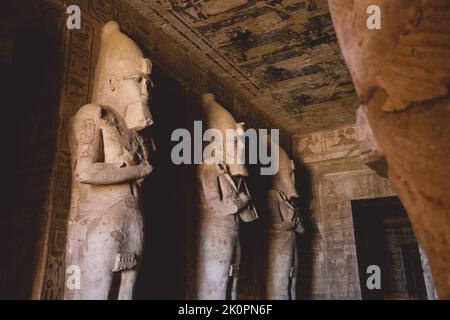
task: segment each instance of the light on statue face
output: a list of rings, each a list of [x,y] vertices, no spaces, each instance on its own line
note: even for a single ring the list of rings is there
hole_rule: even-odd
[[[140,98],[139,100],[128,105],[125,116],[125,120],[129,129],[136,131],[140,131],[152,125],[153,121],[152,115],[149,109],[148,102],[148,97],[149,97],[147,84],[150,83],[152,85],[150,78],[152,67],[152,62],[148,59],[141,59],[141,65],[137,68],[139,73],[138,75],[133,75],[123,78],[126,79],[130,79],[138,82],[140,86]]]
[[[274,185],[276,189],[282,191],[286,196],[289,199],[299,198],[299,196],[295,186],[295,181],[294,172],[287,168],[283,168],[285,169],[280,169],[274,181]]]
[[[244,135],[243,129],[245,125],[244,123],[238,123],[236,126],[236,130],[227,130],[226,147],[226,157],[230,174],[233,176],[240,176],[244,177],[249,175],[247,170],[245,166],[245,146],[239,138]]]

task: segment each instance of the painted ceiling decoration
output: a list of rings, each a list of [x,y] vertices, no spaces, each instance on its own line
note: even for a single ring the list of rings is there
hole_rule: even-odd
[[[165,17],[174,17],[184,29],[192,32],[202,41],[207,43],[214,54],[209,57],[221,56],[222,63],[231,65],[237,75],[250,95],[267,96],[258,107],[273,117],[281,117],[281,121],[274,121],[290,133],[309,132],[336,127],[354,122],[354,116],[358,101],[354,91],[350,75],[341,57],[326,0],[158,0],[154,1],[142,0],[130,0],[133,4],[140,3],[152,7]]]
[[[286,142],[296,135],[337,128],[355,123],[355,112],[358,102],[350,76],[341,56],[328,7],[327,0],[122,0],[78,0],[82,5],[91,7],[98,15],[118,19],[125,31],[131,32],[137,41],[155,39],[149,52],[161,52],[151,57],[167,67],[177,77],[200,91],[211,90],[220,97],[223,93],[231,97],[223,103],[233,111],[243,110],[247,121],[257,114],[259,127],[279,128]],[[116,17],[113,10],[117,6],[129,8],[129,17]],[[229,106],[229,100],[238,101],[239,106]],[[69,0],[47,0],[69,4]]]

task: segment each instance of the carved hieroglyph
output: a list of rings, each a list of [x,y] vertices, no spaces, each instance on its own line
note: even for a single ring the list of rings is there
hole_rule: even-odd
[[[153,170],[147,159],[147,152],[143,139],[137,132],[151,125],[153,121],[149,110],[147,85],[151,72],[151,61],[144,58],[142,51],[134,42],[120,31],[119,25],[115,22],[109,22],[102,29],[101,43],[94,83],[93,103],[83,106],[72,119],[70,134],[70,143],[73,175],[71,203],[66,254],[66,266],[75,273],[68,274],[65,299],[89,299],[102,300],[110,298],[131,299],[139,265],[142,258],[143,236],[143,221],[139,191],[140,183]],[[113,295],[112,283],[116,276],[120,278],[117,297]],[[81,271],[80,285],[77,289],[77,268]]]
[[[280,146],[279,151],[279,172],[272,179],[270,188],[267,192],[266,202],[268,226],[268,250],[266,272],[266,298],[270,300],[296,300],[296,284],[298,261],[298,255],[296,243],[296,233],[303,234],[305,230],[300,219],[299,213],[294,201],[299,197],[295,185],[295,165],[284,150]]]
[[[198,238],[196,266],[196,298],[200,300],[212,299],[217,300],[236,299],[236,291],[239,272],[240,258],[239,225],[240,221],[248,222],[255,221],[258,217],[245,182],[245,177],[249,175],[244,165],[232,163],[222,163],[218,161],[214,164],[199,164],[197,172],[199,196],[199,207]],[[237,130],[243,124],[238,124],[229,112],[216,102],[213,94],[206,94],[203,98],[203,115],[209,129],[219,129],[225,138],[227,129]],[[226,139],[224,139],[222,152],[230,153],[226,146]],[[232,147],[237,149],[235,137],[228,137],[233,139]],[[240,156],[236,153],[236,157]]]
[[[429,260],[440,299],[450,299],[450,106],[449,92],[450,66],[450,2],[443,0],[328,0],[336,31],[344,57],[351,72],[358,93],[362,101],[367,107],[367,118],[380,149],[387,159],[389,178],[407,210],[416,235]],[[367,9],[370,5],[379,5],[382,16],[381,30],[369,30],[366,25]]]

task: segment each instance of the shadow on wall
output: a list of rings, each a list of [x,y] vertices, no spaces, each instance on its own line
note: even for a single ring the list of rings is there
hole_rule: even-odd
[[[49,19],[49,23],[43,23],[39,19],[41,12],[23,13],[20,2],[5,1],[2,5],[2,12],[8,16],[0,15],[0,46],[5,42],[12,43],[10,59],[5,60],[2,52],[0,64],[0,84],[3,105],[2,112],[2,137],[4,137],[2,158],[3,180],[6,191],[2,191],[4,198],[0,211],[0,224],[2,228],[0,235],[0,299],[30,299],[34,273],[39,257],[39,242],[42,222],[46,212],[48,190],[56,148],[56,134],[58,126],[58,118],[59,96],[63,74],[59,43],[61,34],[52,24],[53,20]]]
[[[264,277],[266,265],[265,261],[267,257],[266,253],[267,245],[264,226],[264,209],[265,194],[270,182],[270,178],[266,176],[260,176],[260,168],[256,165],[247,166],[249,173],[248,184],[250,192],[260,219],[250,223],[241,223],[241,236],[242,256],[240,274],[238,286],[238,299],[261,299],[265,296],[264,283]]]
[[[135,299],[185,299],[186,256],[190,253],[187,247],[188,218],[192,210],[192,202],[193,194],[196,190],[193,172],[195,166],[175,166],[171,160],[171,151],[174,144],[171,140],[171,133],[178,128],[186,128],[191,123],[192,111],[189,94],[184,88],[164,71],[155,66],[152,78],[155,83],[155,88],[151,94],[152,100],[150,104],[155,123],[149,130],[143,133],[146,139],[153,137],[156,147],[156,153],[151,156],[151,162],[155,168],[151,175],[146,179],[143,190],[145,230],[144,256],[136,286]]]
[[[297,283],[297,299],[302,300],[311,299],[312,284],[313,276],[313,258],[314,254],[313,249],[313,240],[314,234],[318,232],[317,227],[312,219],[311,208],[311,203],[313,198],[312,191],[312,180],[309,172],[303,164],[296,162],[296,179],[297,189],[300,196],[298,207],[301,216],[302,216],[305,229],[305,234],[297,237],[297,244],[299,260]]]

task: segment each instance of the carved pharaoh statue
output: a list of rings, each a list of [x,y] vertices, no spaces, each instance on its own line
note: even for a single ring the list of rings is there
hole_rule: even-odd
[[[244,165],[238,163],[237,159],[240,155],[236,151],[233,163],[223,163],[216,161],[212,164],[207,164],[207,159],[198,167],[199,203],[199,221],[196,269],[196,299],[205,300],[211,299],[216,300],[236,299],[236,291],[239,272],[240,258],[239,226],[241,221],[248,222],[255,221],[258,217],[251,199],[245,180],[248,173]],[[242,128],[243,124],[237,124],[232,115],[215,101],[214,94],[205,94],[203,98],[203,114],[209,129],[217,129],[226,137],[227,128],[234,130]],[[229,137],[223,139],[222,154],[232,154],[231,146],[237,150],[237,136]]]
[[[296,243],[296,234],[303,234],[305,230],[301,221],[297,207],[294,201],[299,197],[295,185],[295,165],[284,150],[280,146],[279,151],[279,170],[277,174],[273,176],[266,198],[268,238],[268,250],[266,272],[266,298],[270,300],[296,300],[296,283],[298,259],[298,255]]]
[[[83,106],[72,119],[70,134],[73,180],[66,255],[66,266],[79,268],[81,272],[79,288],[65,288],[65,299],[84,299],[103,300],[116,298],[126,300],[131,299],[140,261],[142,257],[143,237],[143,221],[139,191],[141,182],[153,170],[147,159],[147,151],[143,139],[138,132],[154,123],[148,105],[149,96],[147,88],[152,66],[151,61],[144,58],[142,51],[132,40],[120,31],[119,25],[115,22],[109,22],[102,28],[101,43],[94,82],[93,103]],[[120,279],[117,296],[113,296],[112,283],[115,278]]]

